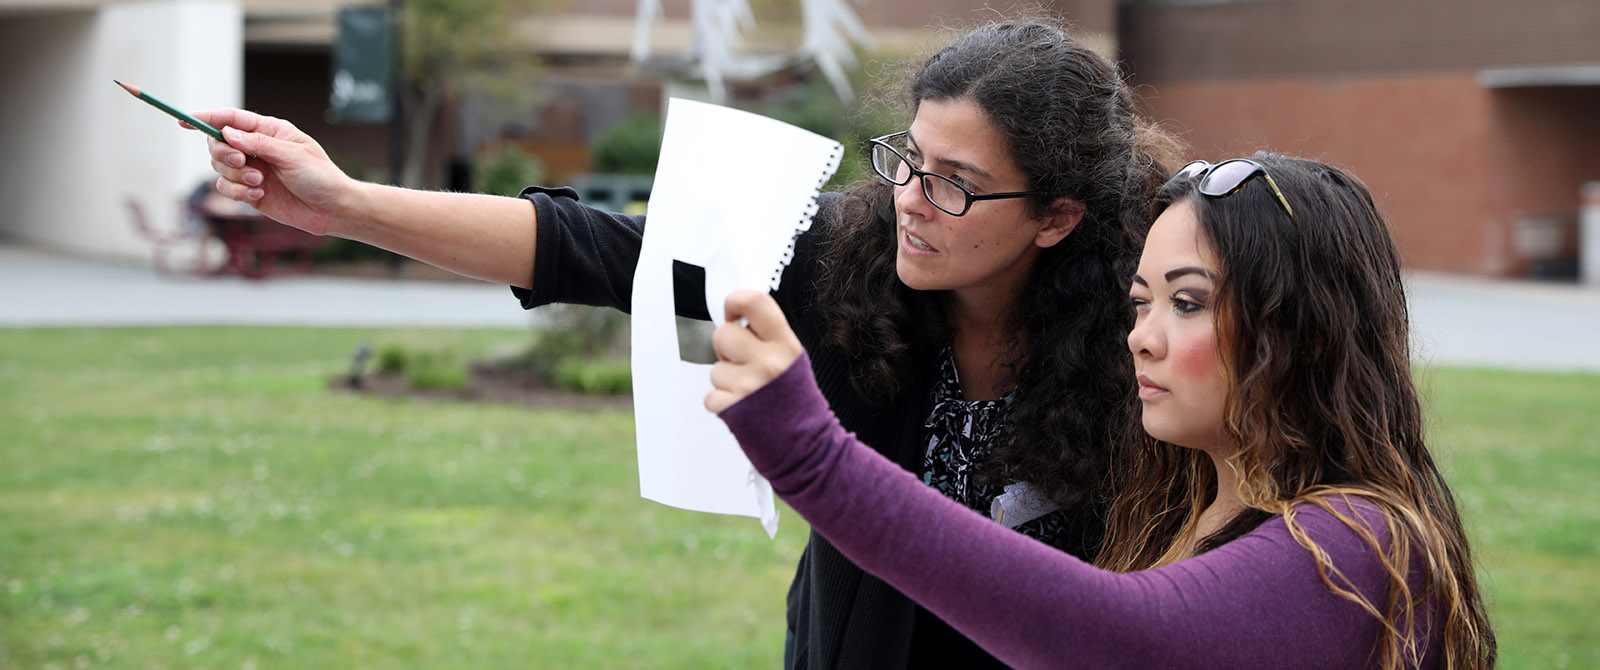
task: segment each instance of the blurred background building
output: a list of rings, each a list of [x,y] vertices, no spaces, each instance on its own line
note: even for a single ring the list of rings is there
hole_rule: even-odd
[[[1120,53],[1154,116],[1182,129],[1201,157],[1235,156],[1264,146],[1348,166],[1367,181],[1396,226],[1406,261],[1415,268],[1494,275],[1571,275],[1575,269],[1582,183],[1600,177],[1600,3],[1593,0],[1541,0],[1513,4],[1491,0],[1318,0],[1218,2],[1144,0],[1124,3],[1119,18]]]
[[[1216,159],[1268,148],[1344,164],[1366,179],[1395,224],[1410,268],[1488,275],[1566,277],[1576,274],[1582,185],[1600,179],[1600,7],[1594,0],[1237,0],[1064,0],[1044,8],[1069,18],[1084,41],[1123,64],[1151,114],[1192,144],[1194,157]],[[124,199],[142,197],[157,219],[178,220],[178,200],[209,174],[199,134],[176,131],[170,121],[113,87],[111,78],[130,81],[182,108],[240,105],[290,120],[318,139],[345,170],[367,179],[396,180],[388,123],[332,123],[328,114],[340,3],[334,0],[0,0],[0,155],[7,159],[0,185],[0,236],[11,242],[102,256],[145,257],[146,246],[125,219]],[[712,97],[699,57],[707,47],[688,0],[478,1],[506,12],[501,22],[464,36],[468,43],[506,39],[521,56],[487,66],[507,85],[445,88],[438,111],[407,137],[411,152],[425,146],[406,180],[421,186],[469,190],[514,147],[547,183],[583,182],[611,169],[604,152],[629,125],[658,123],[667,96]],[[810,33],[801,0],[751,2],[753,22],[728,43],[739,53],[764,58],[764,66],[729,71],[725,102],[818,128],[843,120],[861,127],[830,132],[847,140],[894,121],[847,109],[805,45]],[[885,64],[927,53],[946,32],[993,15],[981,0],[835,0],[865,27],[865,40],[846,35],[861,63],[851,78],[871,99]]]

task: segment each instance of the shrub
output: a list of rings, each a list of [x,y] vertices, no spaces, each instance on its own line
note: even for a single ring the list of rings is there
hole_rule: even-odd
[[[631,392],[631,368],[628,360],[568,358],[562,361],[556,368],[554,382],[561,388],[586,394],[597,395],[615,395]]]
[[[453,390],[465,387],[471,377],[470,369],[459,354],[449,351],[415,351],[403,345],[390,343],[380,346],[377,350],[375,365],[379,373],[400,375],[413,388],[435,390]]]
[[[404,373],[405,380],[414,388],[432,390],[455,390],[465,387],[470,378],[470,370],[460,357],[448,352],[423,352],[412,356]]]
[[[399,344],[385,344],[378,348],[375,364],[377,371],[381,373],[396,374],[402,373],[407,369],[410,356],[409,350]]]
[[[555,383],[557,368],[568,359],[587,359],[626,358],[628,353],[628,316],[615,310],[590,306],[563,304],[540,306],[539,311],[545,318],[545,324],[534,330],[528,347],[510,362],[529,371],[537,378]]]
[[[653,175],[659,161],[659,154],[663,133],[663,122],[656,114],[644,112],[634,112],[598,137],[593,144],[593,170],[598,173]]]
[[[528,156],[518,145],[510,144],[498,152],[480,158],[477,166],[473,172],[473,188],[476,192],[507,196],[516,196],[526,186],[540,183],[544,178],[545,170],[543,164],[536,157]]]

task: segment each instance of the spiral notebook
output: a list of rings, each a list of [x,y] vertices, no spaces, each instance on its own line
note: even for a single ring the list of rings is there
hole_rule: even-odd
[[[671,98],[633,287],[631,348],[634,402],[641,496],[687,510],[757,517],[770,536],[777,531],[776,509],[769,483],[756,473],[725,425],[703,407],[711,366],[680,360],[674,304],[673,263],[677,261],[704,268],[707,312],[720,321],[725,297],[735,289],[775,290],[792,255],[796,237],[810,227],[819,191],[837,169],[844,149],[833,140],[766,117],[716,105]]]

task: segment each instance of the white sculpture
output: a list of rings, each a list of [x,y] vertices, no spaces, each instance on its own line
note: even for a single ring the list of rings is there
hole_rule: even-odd
[[[800,47],[790,55],[763,55],[740,52],[737,47],[744,34],[756,28],[754,16],[747,0],[691,0],[690,18],[694,36],[686,61],[705,80],[713,102],[726,102],[726,81],[759,78],[797,60],[809,60],[815,63],[843,101],[848,102],[854,97],[846,70],[855,66],[854,45],[871,45],[871,37],[846,0],[801,0],[803,37]],[[652,26],[664,14],[659,0],[639,0],[631,56],[636,66],[650,58],[650,34]]]

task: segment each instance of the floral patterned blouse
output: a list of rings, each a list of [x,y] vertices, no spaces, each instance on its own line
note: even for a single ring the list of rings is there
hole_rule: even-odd
[[[992,450],[994,440],[1009,415],[1013,393],[997,400],[968,402],[962,394],[952,350],[948,347],[942,352],[939,377],[933,388],[933,408],[924,425],[925,449],[921,476],[924,483],[937,489],[946,496],[986,516],[990,516],[994,499],[1006,492],[1002,484],[979,484],[977,477]],[[1021,524],[1016,530],[1053,546],[1061,546],[1059,539],[1066,529],[1066,515],[1057,510]]]

